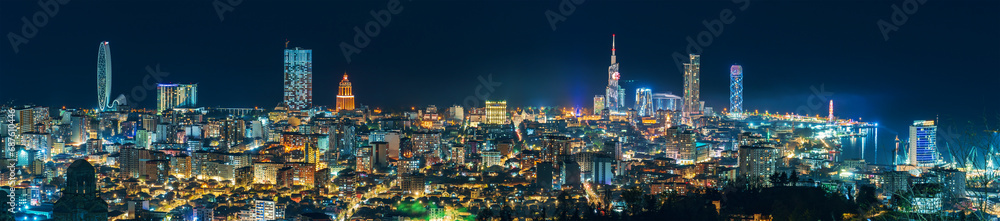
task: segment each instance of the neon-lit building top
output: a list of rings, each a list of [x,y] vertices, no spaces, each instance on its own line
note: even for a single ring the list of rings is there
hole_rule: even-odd
[[[336,111],[345,110],[352,110],[355,108],[354,101],[354,97],[351,83],[348,79],[348,75],[345,73],[342,80],[339,84],[338,94],[336,99]]]
[[[730,116],[741,116],[743,111],[743,70],[741,65],[732,65],[730,71],[731,76],[730,77],[731,82],[730,87],[730,94],[731,92],[730,101],[731,105],[729,110]]]

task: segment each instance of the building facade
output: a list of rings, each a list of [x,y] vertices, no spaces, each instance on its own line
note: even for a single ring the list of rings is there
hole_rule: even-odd
[[[283,101],[292,110],[300,110],[309,108],[312,104],[312,51],[309,49],[296,48],[290,49],[285,49],[284,54],[284,90]]]
[[[506,106],[507,108],[506,101],[501,100],[501,101],[485,101],[486,120],[485,124],[504,124],[508,121],[507,117]]]
[[[684,102],[683,106],[685,119],[686,123],[690,124],[691,122],[690,115],[700,113],[701,109],[700,96],[700,55],[690,54],[689,57],[689,63],[684,63]]]
[[[109,42],[105,41],[99,44],[99,50],[97,68],[98,111],[103,111],[110,108],[112,106],[110,102],[110,96],[112,76],[112,66],[110,54]]]
[[[336,111],[345,110],[352,110],[355,108],[353,91],[351,84],[348,79],[348,75],[345,73],[342,80],[339,84],[339,87],[336,104]]]
[[[730,107],[729,112],[731,116],[741,116],[743,111],[742,107],[743,105],[743,70],[741,65],[732,65],[730,71]]]
[[[655,113],[651,89],[647,88],[636,88],[636,95],[635,110],[637,111],[638,115],[644,117],[651,116]]]
[[[936,142],[936,131],[937,127],[935,121],[927,120],[917,120],[909,127],[909,148],[908,155],[909,164],[924,167],[932,167],[939,164]]]
[[[625,95],[619,93],[623,90],[618,84],[618,80],[621,78],[619,71],[619,65],[616,59],[615,46],[614,41],[615,35],[613,34],[611,62],[608,73],[608,84],[606,88],[606,92],[605,97],[606,103],[604,106],[610,113],[614,114],[619,112],[621,107],[624,103],[621,98]]]
[[[194,108],[197,104],[197,84],[158,84],[157,89],[158,100],[157,101],[157,113],[160,113],[166,110],[174,108]]]
[[[66,169],[66,185],[61,197],[56,202],[53,206],[53,220],[60,221],[100,221],[108,220],[108,205],[106,201],[100,197],[97,182],[96,170],[90,163],[85,160],[77,160]]]
[[[761,186],[769,184],[768,176],[772,175],[776,170],[777,158],[780,158],[778,149],[768,147],[756,146],[741,146],[738,151],[739,157],[738,159],[739,171],[740,176],[746,180],[751,185]]]
[[[594,97],[593,110],[595,115],[599,115],[602,114],[602,113],[605,108],[605,99],[604,95],[597,95]]]

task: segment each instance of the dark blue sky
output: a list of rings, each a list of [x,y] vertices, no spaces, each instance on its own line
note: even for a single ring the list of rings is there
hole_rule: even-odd
[[[287,38],[291,46],[314,49],[314,104],[332,106],[341,73],[349,72],[359,104],[388,107],[461,104],[479,83],[476,76],[491,76],[502,83],[490,98],[507,99],[511,105],[571,105],[591,108],[593,95],[603,93],[610,53],[611,33],[618,34],[617,49],[622,76],[659,92],[681,93],[682,77],[670,55],[675,52],[685,53],[686,37],[696,38],[705,28],[701,21],[717,19],[722,10],[731,10],[735,19],[702,52],[702,96],[708,105],[721,109],[728,106],[728,69],[734,62],[745,66],[745,109],[791,112],[805,106],[812,87],[832,93],[838,116],[885,122],[901,126],[907,121],[940,116],[962,118],[998,113],[1000,74],[996,67],[1000,58],[1000,4],[996,1],[926,1],[885,41],[876,23],[880,19],[891,22],[892,5],[902,6],[905,1],[779,1],[751,0],[745,11],[738,8],[744,4],[730,1],[610,1],[586,0],[552,30],[545,16],[546,9],[558,12],[560,1],[401,1],[402,9],[348,65],[338,45],[342,42],[353,43],[354,29],[374,20],[368,11],[386,9],[386,1],[243,1],[220,19],[211,1],[73,1],[66,4],[15,54],[8,40],[0,46],[0,100],[51,106],[95,107],[97,43],[110,40],[113,65],[112,97],[131,91],[147,75],[145,67],[158,65],[170,75],[163,80],[178,83],[199,82],[199,105],[206,106],[271,108],[282,99],[282,49]],[[43,10],[32,0],[0,0],[0,32],[21,34],[22,19]],[[155,98],[151,94],[140,105],[153,108]],[[826,114],[825,102],[815,113]],[[634,86],[626,89],[629,96],[634,96]]]

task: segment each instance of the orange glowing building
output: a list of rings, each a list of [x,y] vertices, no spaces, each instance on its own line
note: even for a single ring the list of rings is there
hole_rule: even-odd
[[[336,111],[345,110],[352,110],[355,108],[354,103],[354,98],[351,84],[348,80],[348,76],[345,72],[343,79],[340,83],[337,98],[336,107]]]

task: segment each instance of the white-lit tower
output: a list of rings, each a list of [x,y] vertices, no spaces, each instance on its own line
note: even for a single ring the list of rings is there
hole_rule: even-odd
[[[730,115],[734,117],[738,117],[742,116],[743,108],[743,71],[741,65],[732,65],[730,71],[730,78],[731,82],[730,87],[730,98],[731,106],[729,111]]]
[[[99,51],[97,65],[97,71],[98,111],[103,111],[112,108],[110,102],[110,95],[112,76],[112,66],[110,54],[109,41],[104,41],[99,44]]]

